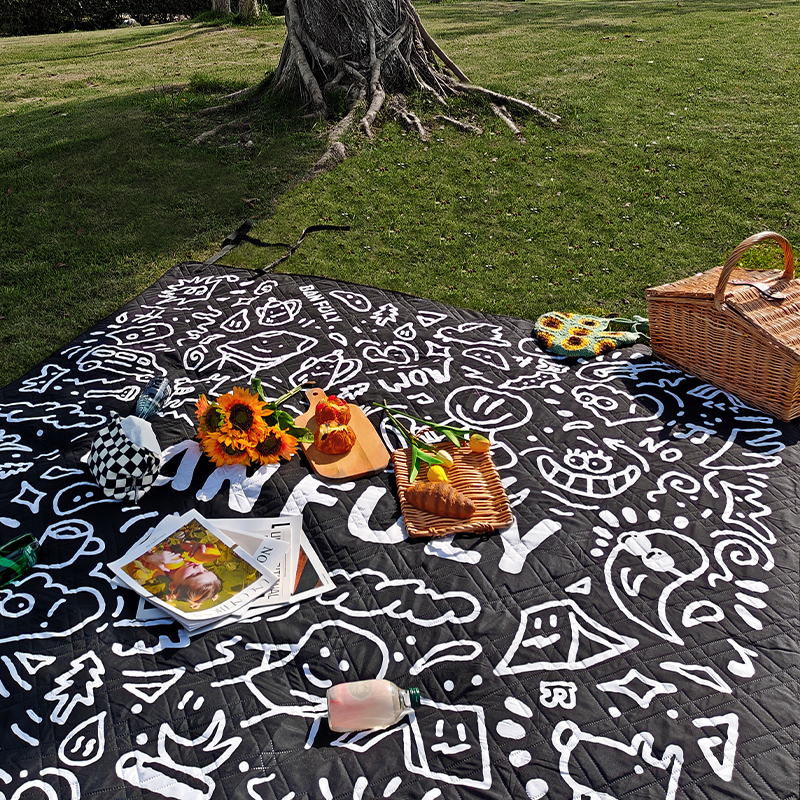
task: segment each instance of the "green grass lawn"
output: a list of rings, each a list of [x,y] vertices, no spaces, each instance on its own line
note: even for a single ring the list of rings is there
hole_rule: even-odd
[[[431,121],[440,110],[424,97],[410,102],[434,131],[428,144],[383,118],[372,143],[353,139],[350,159],[326,175],[307,181],[302,178],[324,149],[323,126],[290,107],[268,102],[240,126],[195,146],[193,138],[224,120],[197,114],[224,94],[255,83],[276,66],[285,32],[281,19],[249,27],[201,26],[189,23],[0,40],[0,386],[10,381],[129,299],[179,261],[206,258],[247,216],[257,221],[253,234],[267,241],[295,241],[304,227],[323,222],[351,225],[351,231],[315,233],[281,269],[377,285],[483,310],[533,319],[549,310],[577,310],[606,315],[645,313],[644,288],[715,266],[744,238],[763,229],[778,230],[800,247],[800,203],[796,186],[800,172],[800,39],[800,4],[779,2],[541,0],[537,2],[466,1],[417,5],[426,26],[474,83],[525,99],[563,117],[559,127],[518,116],[524,143],[479,103],[454,103],[446,113],[477,121],[485,133],[468,136]],[[240,267],[262,267],[282,253],[243,246],[224,260]],[[773,263],[771,251],[753,260]]]

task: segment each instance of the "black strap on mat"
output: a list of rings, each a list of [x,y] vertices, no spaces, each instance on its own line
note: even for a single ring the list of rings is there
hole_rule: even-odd
[[[313,225],[305,228],[297,242],[293,245],[282,243],[267,243],[248,235],[254,224],[252,219],[247,219],[237,230],[226,237],[219,252],[204,261],[204,265],[211,265],[215,263],[221,258],[240,244],[245,241],[258,247],[280,247],[288,249],[285,254],[268,265],[253,271],[257,274],[261,274],[272,271],[276,266],[289,258],[298,248],[308,234],[323,230],[330,230],[349,231],[351,226],[323,225]]]

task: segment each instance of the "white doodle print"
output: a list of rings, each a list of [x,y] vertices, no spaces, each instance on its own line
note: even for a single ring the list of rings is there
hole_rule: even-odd
[[[682,625],[687,628],[694,627],[701,624],[717,622],[723,619],[725,615],[723,610],[719,605],[708,600],[698,600],[690,603],[684,608],[681,619]]]
[[[370,520],[379,502],[389,494],[385,487],[367,486],[361,494],[357,497],[348,517],[348,530],[354,536],[364,541],[380,544],[395,544],[409,537],[402,517],[393,523],[387,530],[376,530],[371,527]]]
[[[144,383],[154,375],[165,376],[166,372],[164,368],[158,365],[155,356],[152,352],[143,352],[123,347],[115,347],[111,345],[100,345],[80,354],[76,361],[79,372],[86,373],[98,371],[105,371],[134,380],[138,383]]]
[[[170,483],[176,491],[184,491],[190,486],[195,469],[202,455],[202,451],[198,442],[191,440],[185,440],[162,450],[161,470],[176,456],[181,456],[181,461],[173,478],[162,474],[157,477],[154,485],[159,487]]]
[[[158,700],[183,677],[186,671],[186,667],[178,667],[173,669],[148,671],[138,670],[123,670],[122,675],[127,678],[144,678],[144,682],[133,682],[129,681],[122,684],[123,688],[138,698],[151,705]]]
[[[754,676],[756,671],[755,665],[752,659],[760,656],[757,652],[741,645],[731,639],[726,639],[740,657],[741,661],[733,659],[727,662],[727,670],[740,678],[750,678]]]
[[[38,569],[54,570],[69,566],[83,556],[96,557],[105,550],[105,542],[94,534],[94,527],[83,519],[77,519],[62,520],[47,527],[42,537],[39,541],[44,553],[48,553],[50,549],[47,545],[47,539],[56,540],[59,544],[58,552],[63,553],[65,549],[65,543],[69,542],[75,549],[68,559],[55,563],[47,563],[41,555],[36,565]]]
[[[721,693],[730,694],[732,690],[725,680],[711,667],[706,665],[688,664],[676,662],[660,662],[661,668],[675,673],[698,685],[711,688]]]
[[[227,341],[216,346],[211,357],[204,357],[197,352],[193,352],[193,363],[185,366],[196,371],[205,373],[215,370],[237,368],[242,371],[242,377],[249,379],[263,372],[268,372],[283,363],[312,349],[317,343],[317,339],[306,335],[283,330],[265,330],[234,342]]]
[[[111,326],[106,335],[111,340],[119,346],[126,346],[147,349],[148,345],[169,340],[174,334],[174,327],[167,322],[153,321],[142,322],[126,327],[119,327]]]
[[[264,304],[255,307],[256,318],[261,326],[270,326],[279,327],[286,326],[298,317],[302,309],[302,303],[298,300],[288,300],[282,301],[272,295]]]
[[[497,432],[523,426],[532,418],[533,410],[529,402],[523,398],[485,387],[466,386],[455,390],[449,394],[445,402],[445,409],[450,418],[475,429]]]
[[[678,688],[672,683],[658,681],[643,674],[637,669],[631,668],[623,679],[597,684],[596,688],[607,693],[620,693],[632,699],[642,708],[649,708],[650,704],[658,695],[676,693]],[[641,684],[646,689],[644,693],[638,692],[632,687],[637,683]]]
[[[544,520],[538,523],[525,534],[520,536],[517,519],[514,519],[510,525],[500,531],[504,549],[504,553],[499,563],[499,568],[508,573],[517,574],[521,572],[528,554],[535,549],[548,538],[562,529],[562,523],[552,520]]]
[[[70,766],[77,767],[86,767],[100,760],[105,753],[105,723],[107,712],[102,711],[78,724],[60,743],[58,751],[59,759]]]
[[[228,507],[232,510],[242,513],[248,513],[252,510],[260,495],[263,486],[275,473],[280,465],[276,463],[263,466],[257,469],[252,475],[248,476],[246,468],[242,465],[227,465],[216,468],[207,479],[203,486],[196,494],[197,499],[204,501],[209,501],[220,492],[225,482],[229,485]]]
[[[574,388],[572,394],[577,403],[592,413],[609,428],[629,425],[633,423],[645,423],[659,419],[663,415],[664,406],[660,399],[652,395],[643,393],[633,395],[619,388],[600,384],[590,384]]]
[[[53,400],[35,404],[27,402],[5,403],[0,410],[0,419],[5,419],[8,424],[18,424],[24,422],[39,422],[59,430],[94,430],[107,422],[107,416],[100,414],[93,414],[80,403],[60,403]]]
[[[481,558],[481,554],[477,549],[469,550],[463,549],[455,544],[454,539],[454,534],[449,536],[439,536],[431,539],[425,546],[425,551],[426,555],[469,564],[477,564]]]
[[[132,785],[174,800],[210,800],[217,785],[210,774],[231,757],[241,743],[241,737],[235,736],[224,739],[226,721],[224,712],[220,709],[215,714],[207,729],[198,738],[190,739],[177,734],[169,723],[163,723],[159,728],[157,743],[157,755],[153,756],[141,750],[135,750],[124,755],[116,761],[116,773],[119,778]],[[200,757],[198,751],[215,756],[213,761],[203,766],[195,766]],[[169,750],[181,752],[180,748],[190,751],[183,753],[185,761],[177,761]]]
[[[668,599],[674,591],[688,582],[694,581],[706,571],[710,562],[703,549],[689,536],[663,529],[651,529],[646,531],[624,533],[619,536],[606,561],[604,569],[607,587],[610,595],[625,615],[634,622],[668,641],[683,645],[683,640],[675,631],[668,618]],[[657,591],[658,597],[654,608],[642,602],[643,598],[654,595]],[[646,582],[647,592],[643,589]]]
[[[348,357],[343,349],[338,349],[323,356],[305,358],[289,378],[289,383],[294,386],[313,380],[317,386],[324,389],[330,393],[342,386],[347,384],[362,372],[363,364],[361,359]]]
[[[638,645],[638,640],[619,634],[592,618],[571,599],[544,602],[521,610],[520,624],[511,644],[495,669],[497,675],[519,674],[532,671],[571,670],[580,670],[627,652]]]
[[[663,800],[672,800],[676,797],[684,759],[682,747],[670,743],[664,750],[661,759],[654,754],[654,737],[647,732],[635,734],[629,744],[608,737],[592,735],[581,730],[579,726],[569,720],[563,720],[555,726],[552,736],[552,742],[559,755],[559,769],[563,780],[573,791],[573,800],[610,800],[614,797],[656,797],[653,793],[652,770],[664,771]],[[614,774],[620,776],[615,782],[615,795],[597,791],[580,780],[586,773],[583,763],[613,763]]]
[[[480,705],[439,703],[423,696],[420,709],[403,723],[383,731],[346,734],[330,744],[363,753],[373,748],[389,736],[402,735],[405,766],[408,772],[453,785],[488,790],[492,784],[487,732],[484,709]],[[464,777],[471,774],[478,777]]]
[[[460,591],[440,593],[426,586],[421,579],[391,579],[383,572],[367,568],[351,573],[341,570],[333,570],[330,576],[346,581],[347,590],[341,591],[338,585],[316,599],[320,605],[333,607],[345,616],[367,618],[382,615],[397,619],[403,619],[423,627],[433,627],[447,623],[466,624],[476,619],[481,612],[481,604],[473,595]],[[379,608],[363,608],[363,601],[359,596],[361,581],[369,587],[369,593]],[[420,615],[420,607],[429,611],[429,615]],[[335,597],[330,596],[338,591]]]
[[[541,681],[539,685],[539,701],[541,705],[547,708],[551,708],[560,707],[568,710],[575,708],[577,701],[577,685],[568,681]]]
[[[390,662],[389,652],[385,643],[371,631],[362,629],[343,620],[327,620],[310,626],[297,642],[278,644],[248,642],[246,649],[263,651],[262,663],[240,676],[212,682],[211,687],[236,686],[249,691],[266,711],[240,721],[241,727],[249,727],[264,719],[278,715],[286,715],[315,719],[326,710],[325,694],[330,686],[343,680],[341,664],[355,656],[369,663],[379,662],[380,666],[374,673],[374,678],[384,678]],[[304,682],[303,688],[293,687],[291,701],[280,695],[281,687],[270,679],[270,674],[295,661],[301,666]]]
[[[46,767],[40,770],[40,778],[30,779],[16,789],[10,800],[18,800],[26,795],[31,796],[29,790],[38,790],[49,800],[61,800],[62,796],[66,800],[81,800],[81,788],[77,777],[70,771],[58,768]],[[42,780],[51,776],[66,782],[65,794],[60,790],[61,784],[59,780],[52,781]],[[5,774],[0,769],[0,778]]]
[[[511,347],[511,343],[506,337],[506,333],[502,327],[491,323],[477,322],[467,322],[454,327],[450,326],[440,326],[434,334],[434,338],[449,343],[455,343],[460,345],[481,344],[488,344],[498,347]]]
[[[479,643],[473,641],[459,640],[451,642],[440,642],[416,661],[409,669],[409,675],[416,675],[438,663],[448,663],[474,660],[482,653],[483,649]]]
[[[698,744],[704,756],[716,774],[724,780],[729,782],[732,778],[739,733],[739,717],[734,713],[728,713],[720,716],[693,719],[692,724],[698,728],[714,727],[718,729],[724,728],[726,735],[724,740],[718,736],[705,737],[698,739]],[[715,751],[719,745],[723,745],[721,758]]]
[[[349,308],[357,313],[365,314],[372,310],[372,305],[369,299],[362,294],[355,292],[343,290],[334,290],[330,292],[330,296],[335,298],[343,303]]]
[[[55,687],[52,691],[45,695],[45,699],[55,703],[55,707],[50,715],[50,719],[57,724],[62,725],[67,721],[75,708],[79,704],[89,707],[94,707],[94,691],[103,685],[102,677],[105,673],[105,668],[103,664],[94,652],[90,650],[72,661],[70,670],[54,678]]]
[[[0,637],[0,644],[25,640],[64,638],[90,625],[101,616],[105,609],[105,601],[102,594],[94,587],[80,587],[72,589],[54,581],[51,576],[40,572],[34,572],[15,582],[12,587],[0,589],[0,618],[19,620],[27,624],[27,631],[13,633],[9,636]],[[81,618],[76,621],[74,615],[64,614],[64,607],[71,602],[81,608]]]
[[[553,486],[568,493],[591,499],[606,499],[623,494],[637,482],[643,473],[643,467],[638,463],[630,463],[631,459],[627,448],[615,446],[612,440],[605,440],[612,453],[592,449],[568,448],[560,464],[553,456],[546,454],[539,455],[536,459],[537,468],[544,479]]]

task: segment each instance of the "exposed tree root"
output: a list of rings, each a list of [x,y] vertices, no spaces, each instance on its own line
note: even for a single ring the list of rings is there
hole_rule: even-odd
[[[479,135],[483,133],[483,129],[481,127],[444,115],[435,115],[434,120],[446,123],[465,133],[473,133]]]
[[[197,136],[193,141],[194,144],[201,144],[208,139],[228,128],[241,130],[250,126],[245,123],[243,127],[244,118],[240,118],[235,120],[218,125],[214,128],[204,132]]]
[[[509,114],[505,106],[499,106],[492,102],[491,107],[494,112],[509,128],[518,138],[520,142],[525,143],[526,141],[521,131]]]

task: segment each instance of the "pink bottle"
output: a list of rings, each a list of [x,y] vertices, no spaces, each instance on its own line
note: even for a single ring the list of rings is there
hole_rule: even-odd
[[[327,692],[328,714],[329,728],[335,732],[342,732],[383,729],[398,721],[420,705],[420,694],[418,688],[401,689],[388,680],[376,679],[334,685]]]

